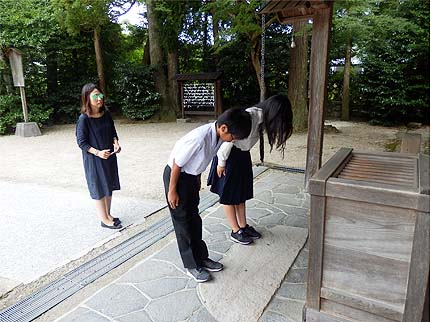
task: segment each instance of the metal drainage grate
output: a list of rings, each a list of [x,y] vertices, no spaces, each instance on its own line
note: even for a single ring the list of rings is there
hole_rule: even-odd
[[[267,166],[272,169],[279,170],[286,172],[299,173],[305,173],[305,170],[300,168],[289,167],[273,165]]]
[[[69,272],[64,275],[57,280],[49,284],[35,293],[20,301],[0,312],[0,322],[24,322],[31,321],[55,306],[95,280],[165,237],[174,230],[170,216],[159,221],[151,226],[146,230],[133,236],[120,244]],[[212,193],[208,192],[201,194],[201,198],[199,206],[199,213],[201,213],[218,202],[218,196]],[[268,169],[267,167],[253,167],[253,177],[256,177]]]

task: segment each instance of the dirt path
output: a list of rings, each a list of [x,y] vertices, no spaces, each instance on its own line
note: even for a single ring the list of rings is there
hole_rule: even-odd
[[[62,125],[42,129],[43,135],[39,137],[27,138],[17,137],[13,135],[0,137],[0,148],[2,152],[0,158],[0,181],[23,182],[66,188],[75,191],[87,191],[83,170],[81,154],[75,142],[75,125]],[[120,195],[148,199],[164,200],[162,180],[162,173],[170,152],[177,139],[203,122],[181,123],[133,123],[122,120],[117,120],[116,125],[122,147],[122,153],[118,156],[121,187]],[[385,144],[394,141],[405,128],[372,126],[365,123],[333,121],[325,123],[336,127],[341,133],[325,133],[323,148],[323,162],[327,161],[340,147],[351,147],[358,150],[379,151],[385,151]],[[304,168],[306,157],[307,133],[295,134],[288,140],[284,160],[276,150],[269,154],[269,146],[266,146],[266,161],[286,166]],[[429,151],[429,126],[414,131],[421,133]],[[252,150],[253,163],[259,161],[258,144]]]

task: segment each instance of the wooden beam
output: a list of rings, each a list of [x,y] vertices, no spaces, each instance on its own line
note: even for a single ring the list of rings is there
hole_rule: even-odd
[[[316,10],[313,19],[312,42],[311,50],[310,73],[310,91],[309,114],[308,128],[307,155],[305,175],[306,186],[308,187],[308,180],[321,166],[323,137],[324,113],[327,93],[328,71],[329,45],[330,32],[332,23],[332,1],[328,8]]]
[[[328,288],[322,287],[321,292],[321,297],[343,305],[364,311],[372,314],[378,317],[384,317],[393,320],[397,321],[401,321],[403,316],[402,307],[398,307],[387,303],[368,298],[365,298],[357,294],[349,293],[342,290]]]
[[[351,158],[353,149],[349,148],[341,148],[337,153],[333,155],[317,173],[310,179],[309,184],[309,193],[313,195],[326,196],[326,181],[339,169],[344,167],[343,165],[348,162]]]
[[[279,22],[285,24],[289,24],[299,20],[305,20],[310,19],[312,18],[314,14],[314,9],[312,8],[300,7],[296,7],[289,10],[284,10],[277,13],[277,15]]]
[[[326,202],[326,197],[320,196],[312,196],[310,203],[309,228],[309,241],[308,239],[309,246],[308,269],[307,285],[306,306],[317,311],[320,311],[320,296],[322,276],[323,251],[324,229]]]

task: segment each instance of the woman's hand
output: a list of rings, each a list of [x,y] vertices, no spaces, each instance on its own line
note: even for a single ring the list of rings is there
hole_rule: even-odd
[[[121,148],[118,142],[114,142],[114,149],[113,153],[120,153],[121,149]]]
[[[179,196],[176,190],[170,191],[172,190],[169,190],[168,195],[168,203],[171,209],[176,209],[177,206],[178,208],[179,202]]]
[[[107,149],[103,150],[99,150],[96,155],[97,156],[103,159],[108,159],[111,154],[110,149]]]
[[[226,175],[226,172],[225,167],[217,166],[217,174],[220,179],[223,176],[221,175]]]

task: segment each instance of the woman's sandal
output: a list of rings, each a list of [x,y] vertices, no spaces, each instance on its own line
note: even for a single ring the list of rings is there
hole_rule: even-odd
[[[120,218],[114,217],[113,218],[114,224],[118,224],[116,225],[121,224],[121,222]]]

